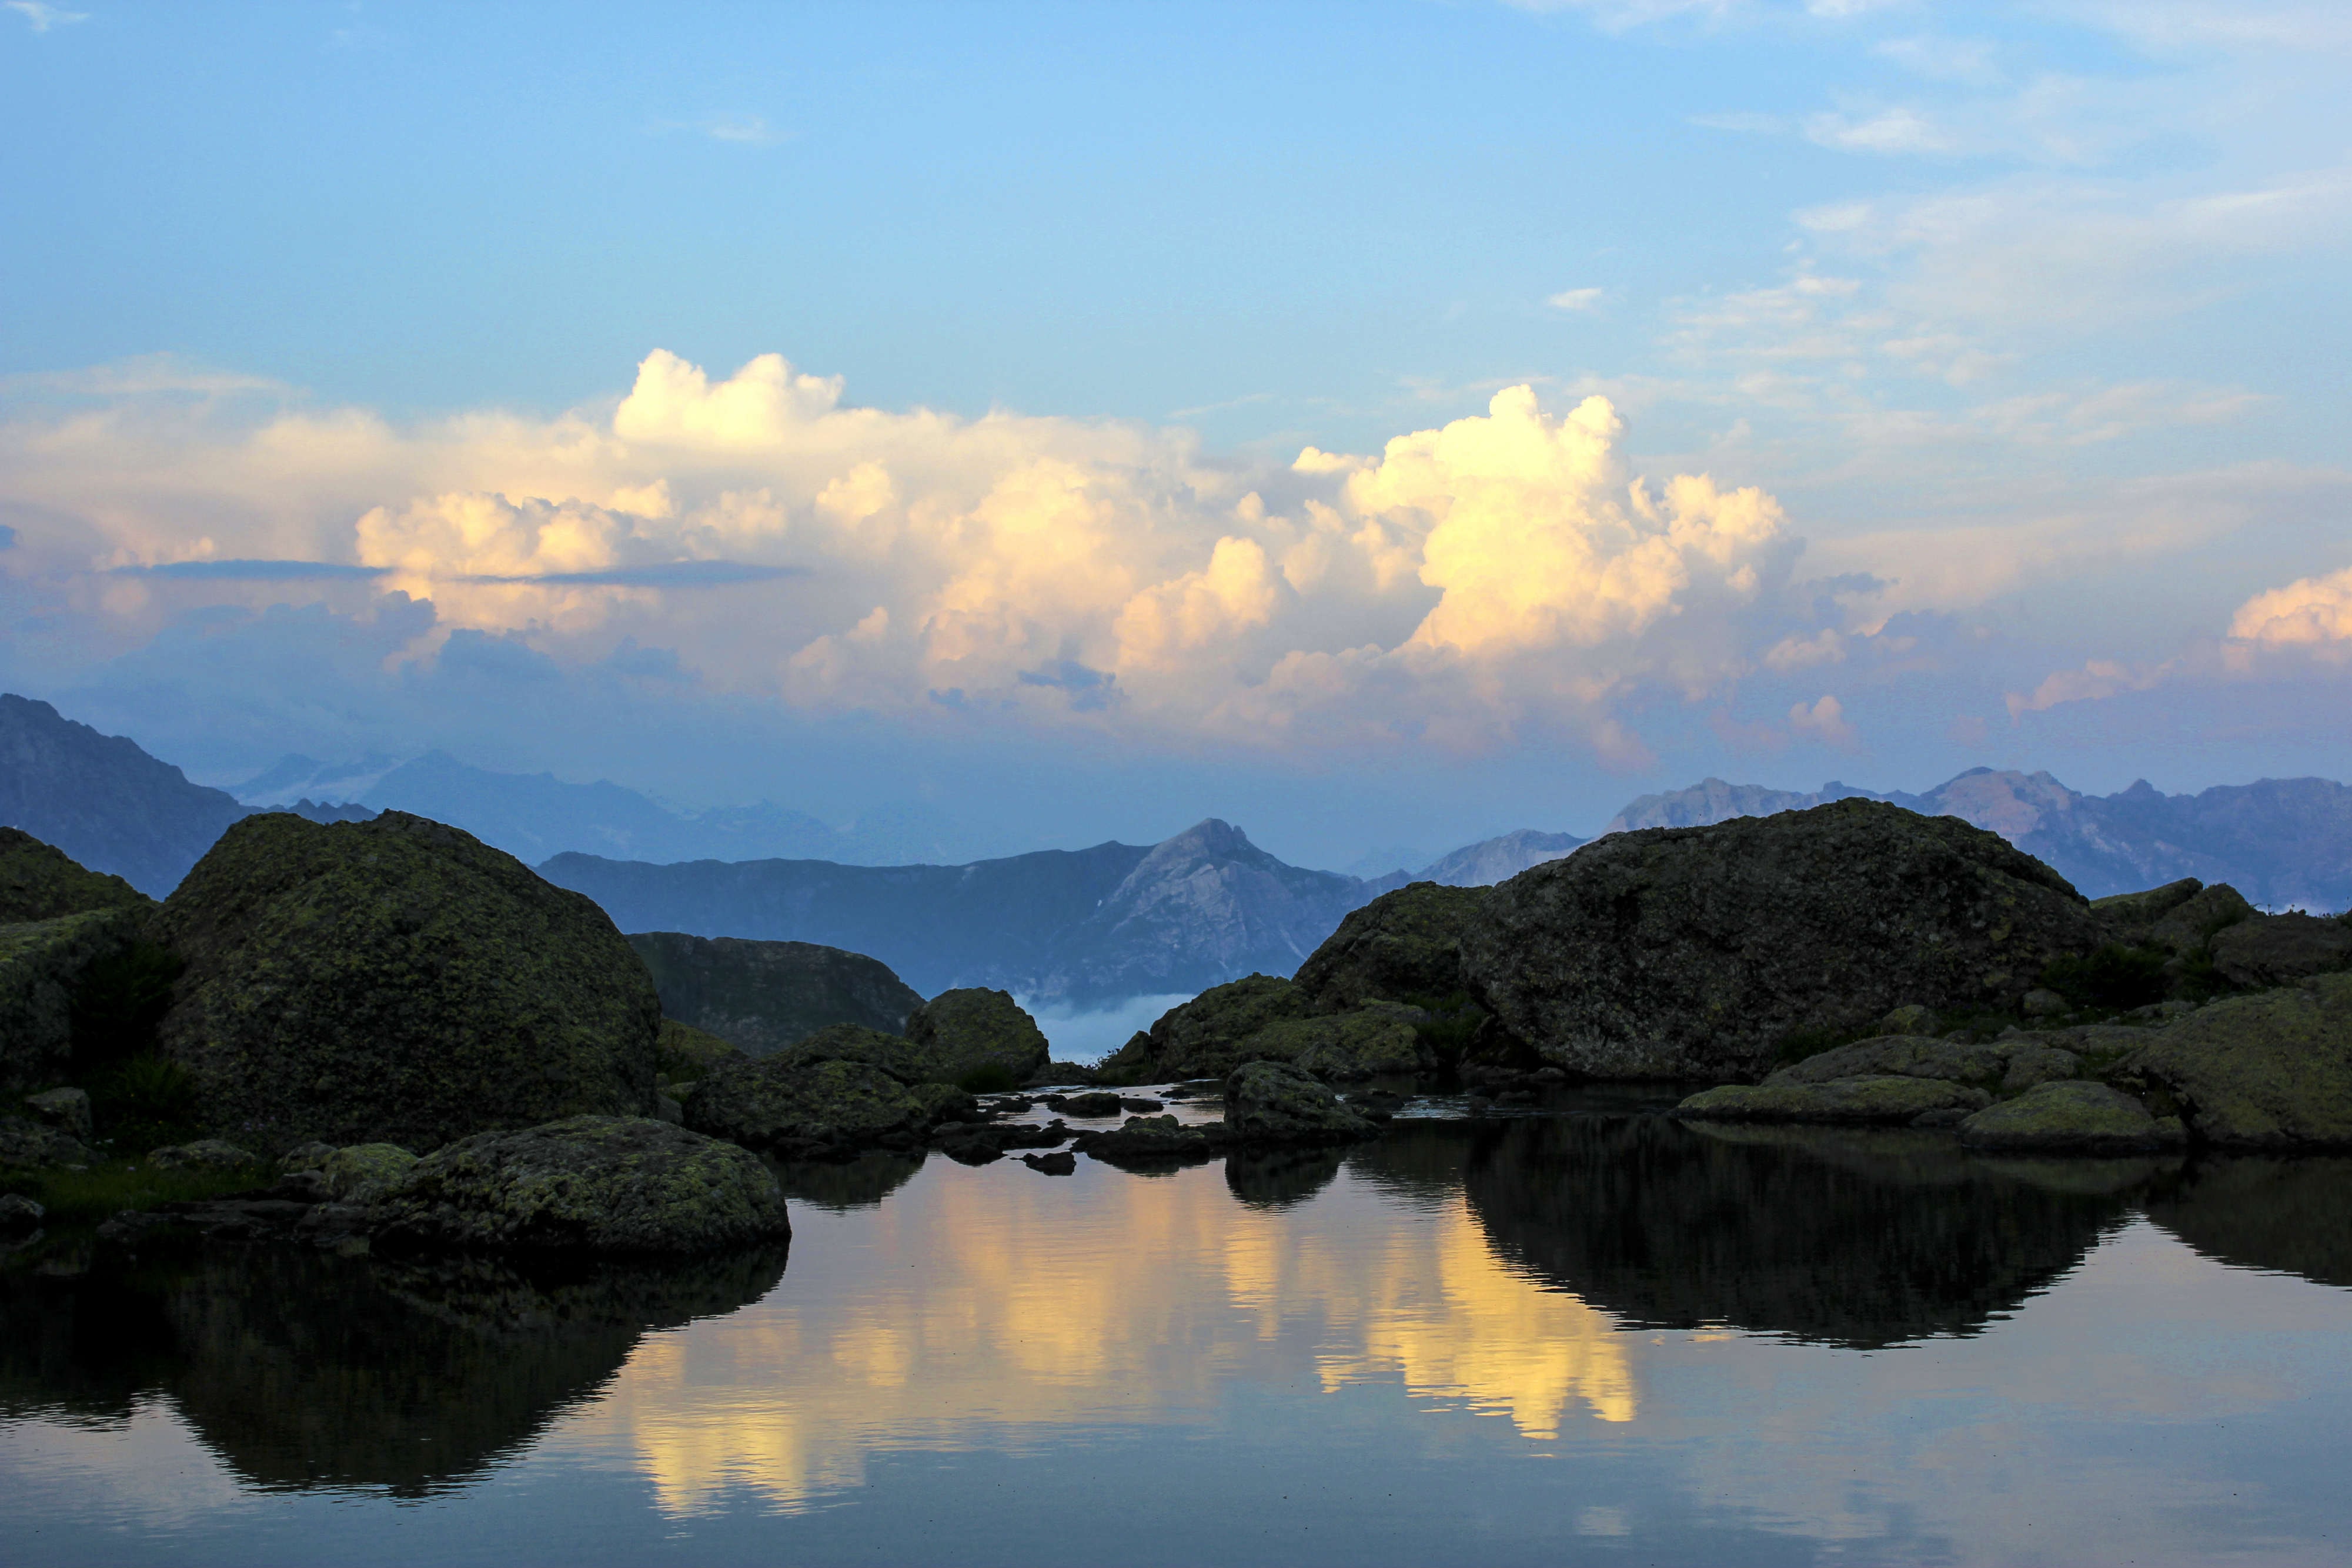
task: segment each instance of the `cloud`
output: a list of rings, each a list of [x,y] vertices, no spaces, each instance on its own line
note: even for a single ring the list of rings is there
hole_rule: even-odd
[[[54,27],[81,23],[89,19],[89,14],[65,10],[39,0],[0,0],[5,8],[25,17],[33,32],[37,34],[50,32]]]
[[[2352,567],[2328,575],[2305,578],[2253,597],[2235,612],[2229,630],[2231,637],[2271,646],[2312,646],[2352,642]]]
[[[2170,664],[2126,664],[2118,661],[2092,660],[2077,670],[2057,672],[2045,678],[2032,694],[2009,693],[2004,699],[2013,721],[2028,712],[2040,712],[2065,703],[2099,700],[2126,693],[2150,690],[2172,672]]]
[[[1548,297],[1547,303],[1559,309],[1579,312],[1592,309],[1601,303],[1605,290],[1598,287],[1586,287],[1564,290]]]
[[[1833,695],[1824,695],[1810,706],[1801,702],[1792,705],[1789,711],[1789,726],[1798,734],[1840,748],[1853,748],[1858,737],[1854,727],[1843,717],[1843,706]]]

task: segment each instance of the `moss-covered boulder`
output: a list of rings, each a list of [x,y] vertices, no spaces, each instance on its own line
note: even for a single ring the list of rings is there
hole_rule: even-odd
[[[1224,1087],[1225,1124],[1229,1137],[1244,1144],[1298,1145],[1339,1144],[1377,1137],[1382,1129],[1343,1104],[1331,1090],[1292,1063],[1260,1060],[1242,1064],[1227,1077]]]
[[[2147,925],[2139,939],[2145,945],[2183,956],[2204,950],[2212,938],[2223,930],[2253,917],[2257,913],[2237,890],[2225,883],[2204,887],[2191,896],[2169,907]]]
[[[29,1118],[0,1113],[0,1168],[34,1168],[89,1163],[94,1156],[89,1149],[66,1131]]]
[[[1097,1070],[1099,1082],[1117,1083],[1223,1076],[1251,1055],[1240,1049],[1244,1041],[1272,1023],[1309,1019],[1314,1011],[1304,992],[1289,981],[1262,974],[1255,974],[1211,988],[1162,1015],[1149,1030],[1104,1061]]]
[[[745,1060],[748,1054],[729,1041],[667,1016],[661,1021],[656,1041],[656,1067],[658,1073],[678,1081],[695,1080],[723,1062]]]
[[[1494,888],[1461,938],[1464,980],[1503,1028],[1545,1062],[1593,1078],[1759,1079],[1791,1041],[1858,1033],[1904,1002],[1937,1009],[2014,1008],[2053,959],[2092,952],[2112,935],[2063,876],[1996,835],[1950,817],[1928,817],[1880,802],[1850,799],[1807,810],[1698,827],[1615,833]]]
[[[370,1203],[394,1187],[418,1164],[418,1156],[394,1144],[373,1143],[337,1149],[319,1162],[316,1167],[325,1181],[331,1197],[346,1203]]]
[[[2156,1117],[2141,1101],[2104,1083],[2071,1081],[2041,1082],[2013,1098],[1978,1111],[1959,1124],[1962,1144],[1987,1151],[2109,1155],[2152,1153],[2182,1146],[2187,1138],[2179,1117]]]
[[[0,925],[39,921],[100,909],[124,909],[147,913],[155,905],[121,877],[89,871],[62,852],[17,828],[0,826]]]
[[[252,816],[232,826],[167,900],[152,928],[186,963],[159,1034],[163,1050],[194,1077],[202,1115],[215,1128],[273,1152],[313,1138],[342,1145],[382,1140],[425,1149],[481,1130],[534,1125],[571,1114],[643,1114],[654,1109],[654,1057],[660,1011],[652,981],[628,945],[593,901],[544,882],[520,862],[456,829],[390,810],[369,821],[318,824],[287,813]]]
[[[2214,969],[2233,985],[2250,988],[2281,986],[2352,967],[2352,927],[2336,919],[2322,919],[2301,912],[2268,916],[2257,915],[2231,925],[2210,938],[2209,948]]]
[[[1877,1036],[1819,1053],[1768,1074],[1764,1085],[1818,1084],[1846,1078],[1889,1076],[1933,1078],[2011,1094],[2044,1081],[2076,1078],[2082,1069],[2081,1054],[2069,1047],[2092,1032],[2126,1035],[2134,1046],[2143,1038],[2138,1031],[2081,1030],[2071,1031],[2019,1031],[1988,1042],[1906,1035]]]
[[[145,1155],[148,1164],[159,1169],[223,1171],[263,1165],[261,1158],[241,1145],[218,1138],[208,1138],[154,1148]]]
[[[1328,1082],[1353,1082],[1378,1076],[1412,1074],[1431,1065],[1415,1027],[1419,1012],[1399,1005],[1376,1003],[1342,1013],[1273,1022],[1241,1041],[1236,1051],[1251,1059],[1288,1061],[1317,1079]]]
[[[2149,1035],[2146,1044],[2116,1064],[2109,1080],[2127,1088],[2161,1092],[2174,1102],[2194,1139],[2222,1147],[2252,1150],[2352,1147],[2352,974],[2325,975],[2305,984],[2216,1001]]]
[[[878,959],[843,949],[804,942],[701,937],[675,932],[636,933],[627,938],[655,978],[664,1014],[730,1042],[751,1056],[772,1054],[829,1025],[846,1023],[891,1033],[902,1032],[923,998]]]
[[[2119,936],[2130,940],[2143,937],[2151,925],[2204,891],[2205,883],[2191,876],[2152,889],[2105,896],[2092,901],[2093,911],[2114,927]]]
[[[1673,1114],[1689,1120],[1801,1123],[1828,1124],[1906,1124],[1927,1113],[1977,1113],[1991,1102],[1990,1092],[1938,1078],[1890,1075],[1847,1077],[1819,1082],[1790,1082],[1723,1086],[1689,1096],[1679,1104]]]
[[[788,1237],[785,1200],[773,1175],[749,1150],[649,1118],[581,1115],[516,1132],[479,1134],[456,1142],[417,1162],[373,1207],[374,1225],[388,1242],[460,1249],[678,1254],[706,1252]]]
[[[902,1134],[909,1140],[928,1125],[929,1105],[910,1086],[873,1062],[838,1058],[814,1058],[790,1053],[723,1064],[698,1080],[680,1104],[685,1127],[787,1158],[820,1158],[853,1153]]]
[[[1311,1005],[1325,1010],[1339,1010],[1370,1000],[1417,1002],[1450,998],[1464,989],[1459,953],[1462,932],[1486,902],[1491,889],[1416,883],[1385,894],[1349,914],[1297,971],[1294,981]]]
[[[23,923],[0,924],[0,1094],[54,1085],[69,1073],[74,1055],[76,1006],[92,976],[133,947],[145,916],[136,907],[112,906]]]
[[[974,988],[949,990],[919,1006],[906,1021],[905,1037],[927,1056],[932,1070],[942,1081],[961,1083],[983,1078],[992,1080],[992,1087],[1013,1087],[1026,1082],[1051,1057],[1048,1041],[1032,1017],[1005,991]]]

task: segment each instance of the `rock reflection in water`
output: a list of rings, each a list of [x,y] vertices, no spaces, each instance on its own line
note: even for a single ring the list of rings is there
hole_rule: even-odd
[[[1682,1328],[1725,1325],[1866,1349],[1936,1334],[1967,1334],[2012,1309],[2075,1265],[2125,1216],[2128,1195],[2157,1168],[2147,1162],[2042,1163],[1978,1161],[1947,1137],[1925,1134],[1697,1126],[1653,1116],[1515,1121],[1490,1131],[1469,1149],[1463,1177],[1470,1207],[1504,1257],[1635,1326]]]
[[[734,1310],[771,1291],[784,1272],[782,1248],[683,1264],[595,1262],[524,1270],[503,1261],[467,1257],[389,1261],[284,1248],[215,1248],[190,1258],[124,1260],[68,1281],[13,1273],[1,1283],[10,1333],[0,1345],[0,1415],[49,1414],[121,1423],[143,1395],[166,1395],[202,1440],[247,1482],[266,1489],[377,1486],[401,1496],[422,1495],[472,1478],[605,1385],[647,1331]]]
[[[2147,1206],[2149,1218],[2201,1253],[2228,1264],[2296,1275],[2327,1286],[2352,1286],[2352,1157],[2308,1156],[2290,1159],[2259,1156],[2221,1156],[2204,1159],[2172,1181],[2159,1184]]]
[[[1239,1149],[1228,1155],[1224,1163],[1226,1183],[1236,1200],[1254,1208],[1278,1210],[1299,1204],[1329,1186],[1341,1167],[1344,1150],[1333,1148],[1278,1149]]]
[[[910,1180],[924,1166],[926,1153],[899,1154],[874,1149],[846,1162],[769,1162],[787,1198],[837,1213],[875,1207]]]

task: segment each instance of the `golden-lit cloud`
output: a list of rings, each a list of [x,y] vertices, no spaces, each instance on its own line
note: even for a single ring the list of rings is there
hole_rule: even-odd
[[[2319,645],[2352,642],[2352,567],[2331,574],[2306,578],[2255,596],[2238,610],[2229,630],[2232,637],[2271,645]]]

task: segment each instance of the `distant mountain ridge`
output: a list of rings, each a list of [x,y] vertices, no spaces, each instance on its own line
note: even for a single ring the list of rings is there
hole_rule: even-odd
[[[63,717],[51,705],[13,695],[0,695],[0,824],[18,828],[56,847],[90,870],[119,875],[152,898],[166,896],[228,825],[247,814],[248,810],[226,792],[191,783],[181,770],[149,755],[128,738],[104,736],[89,726]]]

